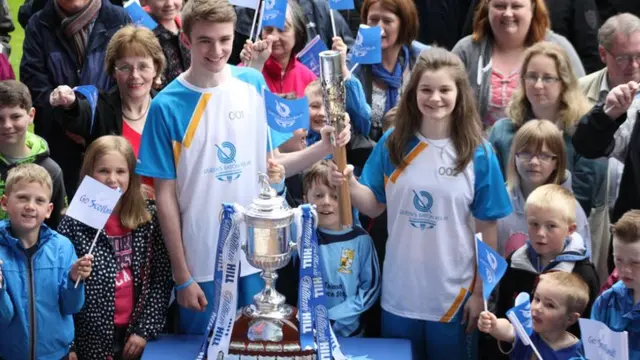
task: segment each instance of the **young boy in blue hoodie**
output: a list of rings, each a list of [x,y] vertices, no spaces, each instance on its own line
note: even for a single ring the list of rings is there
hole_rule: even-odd
[[[512,253],[507,259],[508,267],[504,276],[499,285],[496,315],[500,318],[506,317],[506,311],[513,307],[516,296],[521,292],[533,293],[540,274],[551,270],[570,272],[577,274],[586,282],[589,288],[589,301],[582,316],[589,317],[591,313],[591,306],[598,294],[599,288],[599,281],[593,264],[589,261],[584,243],[580,235],[576,231],[576,200],[570,191],[560,185],[548,184],[536,188],[528,197],[525,204],[525,214],[527,221],[528,238],[526,244]],[[579,338],[579,325],[575,323],[567,330]]]
[[[553,271],[540,276],[540,280],[536,287],[530,311],[532,333],[530,339],[543,358],[549,360],[561,360],[580,359],[582,354],[584,353],[580,339],[565,330],[571,325],[575,324],[584,310],[589,300],[589,288],[579,275],[562,271]],[[527,360],[536,358],[531,347],[526,345],[518,336],[513,325],[506,319],[497,317],[490,312],[484,311],[480,314],[478,322],[479,330],[490,335],[499,341],[503,341],[513,344],[513,348],[509,352],[510,359],[517,360]]]
[[[74,287],[77,278],[86,278],[91,274],[92,255],[78,259],[71,241],[42,223],[52,214],[53,205],[51,201],[52,181],[48,171],[36,164],[22,164],[10,170],[7,179],[5,192],[0,201],[3,210],[8,213],[9,220],[0,221],[0,335],[0,358],[15,360],[29,359],[48,360],[59,360],[67,356],[74,336],[73,314],[80,311],[84,303],[84,284]]]
[[[318,217],[318,226],[317,230],[321,264],[325,282],[325,295],[327,295],[327,306],[333,330],[337,336],[347,337],[352,336],[362,336],[363,329],[360,319],[360,315],[372,306],[378,298],[380,293],[380,274],[378,260],[371,238],[362,227],[355,226],[345,229],[341,229],[338,212],[339,208],[337,198],[338,190],[329,184],[329,174],[331,170],[328,159],[315,164],[304,174],[303,187],[305,201],[315,206]]]
[[[628,331],[629,360],[640,360],[640,210],[631,210],[626,213],[612,226],[613,242],[613,253],[615,265],[619,275],[619,281],[597,298],[592,309],[591,318],[604,323],[611,329],[619,332]]]

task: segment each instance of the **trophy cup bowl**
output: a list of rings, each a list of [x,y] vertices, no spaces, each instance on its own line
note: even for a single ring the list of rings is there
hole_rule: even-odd
[[[231,337],[230,354],[240,359],[272,358],[285,359],[315,359],[314,350],[302,350],[299,341],[298,322],[296,318],[297,308],[285,304],[285,297],[275,290],[276,271],[287,265],[297,245],[292,240],[292,225],[294,218],[294,212],[286,203],[270,186],[266,174],[260,174],[261,193],[244,212],[244,223],[246,227],[246,241],[243,245],[247,260],[253,267],[262,270],[261,276],[265,284],[261,292],[253,297],[253,304],[243,307],[236,318]]]

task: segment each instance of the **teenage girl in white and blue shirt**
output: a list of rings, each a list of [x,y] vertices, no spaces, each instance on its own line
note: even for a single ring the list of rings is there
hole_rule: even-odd
[[[473,328],[483,307],[481,281],[475,281],[475,233],[481,232],[486,243],[496,248],[496,221],[513,211],[505,189],[498,161],[490,145],[483,140],[480,121],[464,66],[456,56],[440,47],[422,52],[400,101],[394,129],[388,130],[378,142],[366,164],[359,180],[352,176],[351,167],[343,174],[333,171],[333,182],[348,181],[353,205],[372,219],[387,209],[389,233],[382,279],[382,337],[406,338],[411,340],[414,359],[438,359],[444,354],[453,359],[475,359],[477,351]]]

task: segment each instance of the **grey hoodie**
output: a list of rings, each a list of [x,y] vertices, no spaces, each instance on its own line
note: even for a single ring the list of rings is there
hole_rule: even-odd
[[[506,217],[499,219],[497,225],[498,229],[497,244],[497,250],[501,256],[506,257],[512,252],[523,245],[528,239],[527,223],[524,209],[526,200],[520,188],[516,187],[510,192],[511,202],[514,211]],[[577,227],[576,231],[580,236],[579,240],[586,249],[586,255],[591,259],[591,238],[588,220],[584,211],[576,199],[576,221]],[[571,173],[566,170],[566,180],[560,185],[572,192],[571,177]]]
[[[477,42],[473,41],[471,35],[465,37],[458,42],[452,50],[452,52],[461,58],[467,69],[470,84],[474,91],[478,106],[481,119],[484,119],[488,108],[490,92],[490,78],[492,66],[492,53],[493,48],[491,36],[485,36],[485,38]],[[564,37],[549,30],[544,40],[557,44],[567,52],[574,72],[577,78],[579,78],[585,75],[585,70],[577,53],[571,43]]]

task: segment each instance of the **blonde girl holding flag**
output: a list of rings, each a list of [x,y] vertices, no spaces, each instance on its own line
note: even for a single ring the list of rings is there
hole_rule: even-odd
[[[145,199],[145,192],[139,175],[135,174],[136,158],[129,142],[121,136],[104,136],[94,141],[86,152],[80,174],[80,179],[87,175],[114,189],[120,188],[123,193],[97,240],[92,252],[96,263],[92,275],[85,281],[86,297],[84,309],[75,316],[75,340],[70,359],[137,359],[141,354],[148,340],[156,336],[164,326],[171,292],[173,284],[169,260],[160,229],[154,201]],[[82,256],[89,251],[96,230],[66,215],[57,230],[71,240],[78,254]]]

